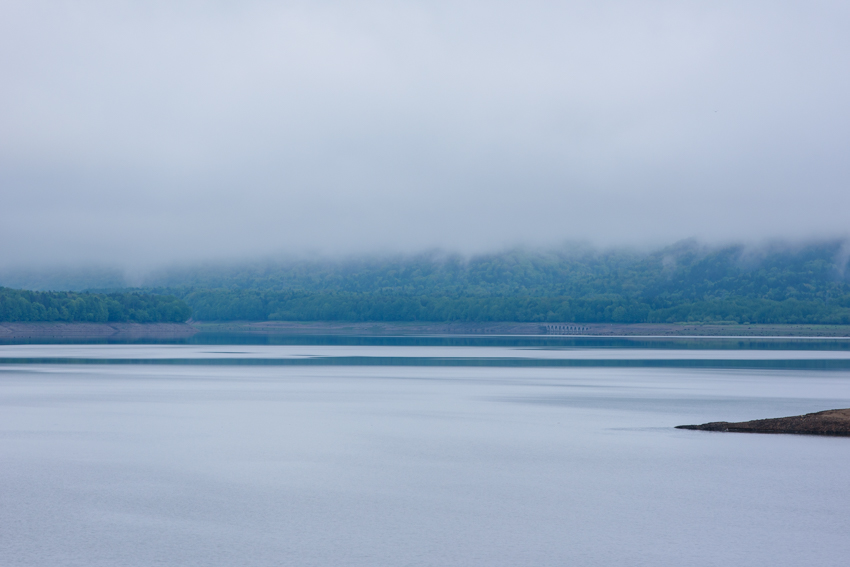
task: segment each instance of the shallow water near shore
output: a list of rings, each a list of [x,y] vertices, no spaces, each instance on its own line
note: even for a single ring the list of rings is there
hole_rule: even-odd
[[[850,370],[777,370],[771,360],[846,360],[846,348],[741,349],[694,346],[546,345],[338,344],[307,339],[287,345],[0,345],[0,439],[0,556],[4,565],[754,565],[842,564],[850,554],[850,499],[845,486],[850,463],[850,439],[698,432],[673,429],[678,424],[784,416],[850,406]],[[510,367],[504,360],[591,360],[582,367]],[[479,358],[488,364],[472,367],[418,365],[417,360]],[[381,360],[411,359],[412,364],[320,364],[346,357]],[[319,360],[313,365],[233,365],[232,360]],[[700,360],[750,360],[748,368],[701,368]],[[640,368],[639,360],[679,360],[678,367]],[[626,360],[616,368],[592,361]]]

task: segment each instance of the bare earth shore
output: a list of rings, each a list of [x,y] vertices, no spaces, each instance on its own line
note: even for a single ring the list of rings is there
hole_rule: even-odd
[[[143,339],[162,340],[186,338],[198,333],[228,333],[270,335],[280,334],[351,335],[559,335],[586,336],[730,336],[751,337],[768,336],[791,337],[850,337],[850,326],[838,325],[725,325],[703,324],[593,324],[571,323],[518,323],[514,322],[488,323],[452,322],[448,323],[420,322],[297,322],[276,321],[247,322],[229,322],[149,323],[0,323],[0,340],[92,340],[105,339],[126,340]]]
[[[222,333],[281,334],[372,334],[376,335],[469,334],[518,335],[571,335],[594,336],[749,336],[850,337],[850,325],[723,325],[701,324],[637,324],[527,323],[508,322],[482,323],[456,322],[445,323],[417,322],[311,322],[266,321],[262,322],[199,322],[193,323],[200,331]]]
[[[744,422],[713,422],[700,425],[685,425],[677,426],[677,429],[684,429],[708,431],[759,433],[773,433],[837,436],[850,436],[850,409],[836,409],[798,416],[769,419],[763,419]]]
[[[109,339],[121,340],[150,339],[166,340],[190,337],[198,332],[198,328],[186,323],[151,323],[147,324],[131,323],[0,323],[0,341],[7,340],[86,340]]]

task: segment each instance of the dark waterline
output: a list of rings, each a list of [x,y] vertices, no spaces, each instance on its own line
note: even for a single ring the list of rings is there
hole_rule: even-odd
[[[0,365],[120,365],[211,366],[368,366],[436,367],[575,368],[659,368],[785,370],[850,370],[850,359],[759,360],[675,359],[557,359],[468,357],[421,357],[341,356],[317,356],[300,358],[71,358],[49,357],[10,357],[0,358]]]

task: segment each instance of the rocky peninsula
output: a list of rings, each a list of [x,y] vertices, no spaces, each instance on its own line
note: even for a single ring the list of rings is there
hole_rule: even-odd
[[[850,436],[850,409],[834,409],[797,416],[755,420],[743,422],[712,422],[699,425],[681,425],[675,428],[684,429],[709,431],[757,433],[772,433],[814,435],[841,436]]]

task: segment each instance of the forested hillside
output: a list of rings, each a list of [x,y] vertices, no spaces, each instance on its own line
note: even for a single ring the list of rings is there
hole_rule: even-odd
[[[657,322],[698,321],[724,321],[746,323],[850,323],[850,282],[846,268],[850,247],[839,241],[796,247],[765,247],[751,250],[742,246],[707,248],[689,241],[652,253],[570,249],[549,252],[517,251],[473,257],[429,255],[337,261],[268,262],[226,267],[219,266],[164,272],[152,279],[149,291],[173,294],[186,300],[198,320],[494,321]]]
[[[136,322],[140,323],[159,322],[184,322],[191,316],[191,310],[185,301],[172,296],[134,293],[120,293],[102,294],[63,292],[46,292],[19,290],[0,288],[0,321],[5,322]]]

